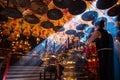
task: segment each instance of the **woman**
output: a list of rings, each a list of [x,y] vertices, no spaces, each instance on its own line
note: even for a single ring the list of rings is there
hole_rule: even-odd
[[[113,59],[114,61],[113,56],[113,39],[111,35],[111,34],[108,33],[106,29],[105,31],[105,24],[104,20],[102,20],[100,21],[95,23],[95,29],[96,27],[95,31],[89,39],[87,40],[86,45],[91,44],[89,43],[95,42],[96,44],[96,46],[98,54],[99,64],[99,68],[100,80],[114,80],[114,67],[113,63],[114,65],[113,61],[114,63]]]

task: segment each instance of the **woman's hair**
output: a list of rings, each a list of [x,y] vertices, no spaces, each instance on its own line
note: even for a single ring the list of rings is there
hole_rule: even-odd
[[[120,19],[120,15],[117,16],[117,20],[119,23]]]
[[[106,21],[102,20],[97,22],[96,21],[95,26],[99,26],[99,28],[104,28],[105,24],[105,22]]]

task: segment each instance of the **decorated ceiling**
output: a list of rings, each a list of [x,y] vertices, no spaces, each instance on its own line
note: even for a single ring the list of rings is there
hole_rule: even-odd
[[[34,45],[34,47],[43,40],[50,36],[54,33],[60,32],[59,29],[62,28],[66,28],[60,31],[63,31],[67,33],[65,34],[72,34],[70,33],[74,31],[68,31],[70,30],[74,30],[78,32],[83,32],[79,34],[81,35],[85,34],[90,31],[89,30],[86,31],[82,31],[86,28],[84,27],[87,27],[92,28],[90,29],[91,31],[94,24],[95,22],[101,20],[99,19],[104,19],[104,20],[109,22],[108,25],[110,24],[114,24],[112,25],[115,26],[115,20],[114,18],[119,15],[120,15],[120,0],[0,0],[0,38],[1,43],[3,43],[7,41],[7,46],[10,42],[10,45],[9,46],[13,45],[13,46],[17,45],[18,41],[22,44],[24,39],[24,43],[30,48],[32,47],[28,45]],[[73,18],[77,19],[72,22],[72,23],[65,25],[68,22],[73,19]],[[74,18],[77,16],[78,16],[78,18]],[[64,27],[68,26],[67,27],[67,28]],[[27,40],[28,42],[25,41]],[[26,44],[29,43],[31,44]],[[11,43],[12,41],[12,45]]]

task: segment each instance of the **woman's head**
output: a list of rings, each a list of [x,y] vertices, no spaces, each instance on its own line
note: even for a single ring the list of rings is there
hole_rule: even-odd
[[[96,22],[95,25],[97,28],[101,29],[105,27],[105,21],[103,20]]]
[[[119,28],[120,26],[120,14],[119,16],[118,14],[116,23]]]

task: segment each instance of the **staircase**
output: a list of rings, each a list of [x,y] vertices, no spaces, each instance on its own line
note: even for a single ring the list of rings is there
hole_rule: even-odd
[[[55,79],[55,75],[49,72],[43,70],[45,70],[45,67],[43,67],[40,65],[44,63],[43,62],[39,57],[40,56],[34,56],[24,55],[20,55],[12,54],[11,58],[10,62],[11,61],[9,66],[8,69],[6,76],[6,80],[55,80],[54,77]]]
[[[40,72],[45,69],[42,68],[44,67],[36,66],[9,66],[9,68],[6,78],[6,80],[40,80]]]

